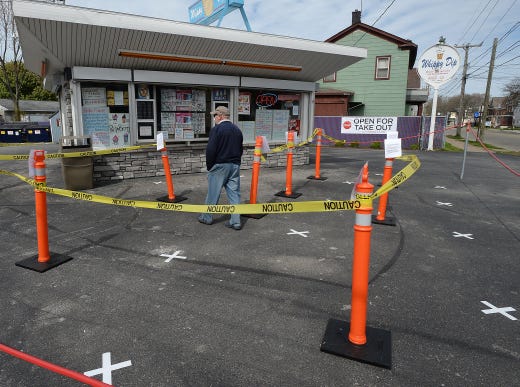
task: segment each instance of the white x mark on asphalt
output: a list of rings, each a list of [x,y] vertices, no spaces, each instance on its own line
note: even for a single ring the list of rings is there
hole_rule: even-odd
[[[91,371],[84,372],[84,375],[89,376],[102,375],[102,382],[112,385],[112,371],[131,366],[132,364],[130,360],[123,362],[115,364],[111,364],[111,353],[107,352],[102,354],[102,367]]]
[[[183,251],[175,251],[175,253],[170,255],[166,254],[161,254],[162,257],[166,257],[169,258],[164,261],[164,262],[168,263],[173,259],[187,259],[187,257],[177,255]]]
[[[454,205],[452,203],[436,201],[436,204],[440,206],[448,206],[450,207]]]
[[[308,237],[308,235],[305,235],[309,233],[309,231],[307,231],[299,232],[293,229],[289,229],[292,231],[286,234],[289,235],[299,235],[303,237]]]
[[[481,301],[481,304],[482,303],[491,308],[491,309],[480,310],[485,314],[490,314],[499,313],[508,318],[511,320],[515,321],[518,319],[513,316],[512,316],[506,312],[510,312],[515,311],[517,310],[511,307],[506,307],[498,308],[486,301]]]
[[[434,189],[448,189],[446,187],[442,186],[435,186]]]
[[[350,184],[348,185],[353,184],[356,182],[350,181],[346,181],[342,183],[345,184]]]
[[[457,232],[454,231],[453,233],[453,237],[457,238],[460,237],[464,237],[468,239],[475,239],[471,236],[474,234],[464,234]]]

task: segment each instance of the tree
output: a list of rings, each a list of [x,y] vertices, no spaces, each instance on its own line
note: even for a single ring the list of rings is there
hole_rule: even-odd
[[[22,66],[22,57],[21,48],[14,20],[14,16],[12,6],[12,1],[0,1],[0,41],[2,44],[0,56],[0,82],[5,88],[14,105],[14,120],[19,121],[21,117],[21,113],[19,108],[20,90],[20,74]],[[12,65],[11,71],[7,70],[9,61]]]
[[[452,112],[458,113],[459,106],[460,100],[460,95],[456,95],[452,96],[445,96],[447,97],[440,96],[438,97],[437,108],[437,112],[442,115],[446,115]],[[484,99],[484,94],[474,93],[476,94],[464,94],[464,103],[465,109],[468,113],[470,115],[462,118],[473,118],[473,112],[479,111]],[[431,110],[432,102],[430,99],[424,106],[424,115],[431,115]]]
[[[4,68],[5,72],[0,73],[0,98],[4,98],[13,99],[6,85],[15,83],[16,77],[18,77],[18,89],[19,91],[18,96],[20,100],[26,99],[31,100],[57,100],[57,96],[53,93],[44,89],[42,86],[42,80],[40,76],[26,69],[22,62],[16,64],[12,62],[6,62]],[[5,79],[5,74],[7,74],[7,79]]]
[[[513,81],[505,86],[503,90],[506,93],[505,98],[505,106],[512,106],[513,109],[519,105],[520,103],[520,78],[515,78]]]

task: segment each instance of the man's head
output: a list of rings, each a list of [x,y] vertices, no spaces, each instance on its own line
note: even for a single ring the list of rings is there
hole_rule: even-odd
[[[224,106],[218,106],[215,110],[210,113],[214,118],[216,120],[218,119],[219,121],[223,119],[226,119],[230,117],[230,113],[228,108]]]

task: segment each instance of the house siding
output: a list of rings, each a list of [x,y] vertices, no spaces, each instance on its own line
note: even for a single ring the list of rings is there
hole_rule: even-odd
[[[340,90],[348,90],[354,93],[350,100],[353,104],[358,103],[364,103],[363,108],[352,109],[349,114],[353,115],[376,116],[406,116],[406,94],[408,74],[409,50],[400,50],[396,44],[362,31],[354,31],[353,33],[342,38],[334,43],[343,45],[367,48],[367,58],[337,72],[336,82],[327,83],[321,87],[334,88]],[[375,63],[378,56],[391,56],[390,80],[375,80]]]

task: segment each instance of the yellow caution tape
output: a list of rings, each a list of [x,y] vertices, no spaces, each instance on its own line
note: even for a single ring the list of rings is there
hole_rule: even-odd
[[[0,170],[0,174],[8,175],[16,177],[31,185],[40,191],[61,196],[69,197],[74,199],[99,203],[138,208],[143,208],[181,212],[200,213],[229,214],[237,213],[242,214],[298,213],[309,212],[326,212],[355,210],[367,205],[372,199],[348,200],[336,200],[297,202],[283,202],[229,205],[200,205],[124,199],[115,198],[78,191],[72,191],[58,188],[48,187],[33,180],[12,172]]]
[[[287,143],[272,149],[269,153],[275,153],[280,152],[285,150],[290,146],[294,148],[294,147],[298,147],[306,145],[311,142],[317,133],[318,129],[314,129],[313,133],[306,139],[301,141],[297,144],[293,143]]]
[[[309,212],[326,212],[355,210],[364,207],[371,207],[373,200],[400,185],[414,174],[419,168],[421,164],[416,155],[408,155],[395,158],[411,162],[375,192],[369,195],[356,194],[356,200],[337,200],[294,202],[283,202],[248,204],[226,205],[203,205],[172,203],[152,201],[146,201],[127,199],[120,199],[78,191],[73,191],[50,187],[13,172],[0,170],[0,174],[16,177],[41,191],[74,199],[121,206],[182,212],[199,213],[231,214],[235,213],[242,214],[298,213]]]
[[[394,158],[405,161],[409,161],[410,163],[392,177],[388,182],[383,185],[375,192],[369,195],[356,194],[356,199],[371,199],[373,200],[388,192],[396,187],[400,185],[410,178],[420,167],[421,163],[416,155],[407,155]]]
[[[337,139],[325,134],[322,134],[322,136],[330,141],[335,143],[336,144],[346,144],[346,142],[348,141],[344,140]]]
[[[156,144],[147,144],[144,145],[124,147],[93,151],[68,152],[66,153],[56,153],[46,154],[45,157],[47,159],[58,159],[69,158],[82,157],[97,156],[107,154],[116,154],[136,150],[144,148],[156,146]],[[0,155],[0,160],[29,160],[29,155]]]

